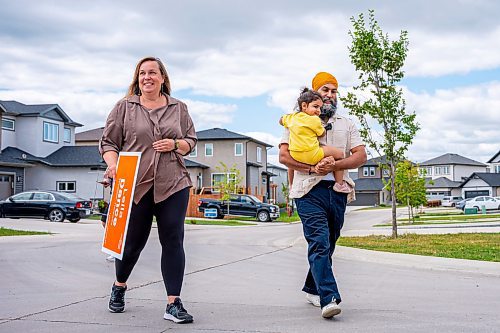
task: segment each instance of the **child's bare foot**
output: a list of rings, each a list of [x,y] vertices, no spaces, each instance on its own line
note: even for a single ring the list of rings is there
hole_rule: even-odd
[[[344,193],[348,193],[352,192],[352,188],[348,183],[344,181],[345,182],[339,183],[336,182],[334,186],[333,185],[333,190],[337,192]]]

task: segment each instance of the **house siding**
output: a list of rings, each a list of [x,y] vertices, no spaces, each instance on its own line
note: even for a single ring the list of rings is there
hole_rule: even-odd
[[[28,190],[34,189],[51,190],[57,190],[56,186],[56,182],[63,181],[76,181],[76,190],[75,194],[85,199],[104,199],[104,187],[95,181],[101,180],[103,177],[104,170],[92,170],[88,167],[62,167],[58,168],[41,165],[36,166],[38,167],[26,169],[26,179],[25,188]]]
[[[483,167],[479,166],[457,165],[454,165],[453,170],[453,178],[449,178],[452,180],[457,181],[462,181],[470,176],[472,173],[477,172],[486,172],[486,166]]]

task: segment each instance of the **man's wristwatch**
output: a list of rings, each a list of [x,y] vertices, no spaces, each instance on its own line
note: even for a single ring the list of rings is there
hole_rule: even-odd
[[[176,151],[179,147],[179,141],[176,139],[174,139],[174,146],[173,151]]]

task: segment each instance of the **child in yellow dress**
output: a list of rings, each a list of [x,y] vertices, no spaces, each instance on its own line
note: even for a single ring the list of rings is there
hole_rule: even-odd
[[[279,123],[290,130],[289,147],[290,155],[297,161],[311,165],[315,165],[325,157],[331,156],[336,160],[344,158],[344,152],[340,149],[329,146],[320,146],[318,138],[325,135],[326,131],[321,122],[319,117],[323,103],[321,95],[315,91],[304,88],[297,100],[299,111],[294,113],[282,116]],[[340,170],[333,172],[335,180],[334,191],[345,193],[349,193],[353,190],[343,179],[344,171]]]

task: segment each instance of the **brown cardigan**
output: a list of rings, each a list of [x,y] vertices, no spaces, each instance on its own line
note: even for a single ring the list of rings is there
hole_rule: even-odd
[[[99,147],[101,155],[108,151],[122,152],[142,152],[133,201],[137,204],[144,195],[154,186],[154,199],[155,203],[161,202],[177,191],[192,186],[189,174],[185,166],[183,157],[177,152],[156,152],[152,146],[153,142],[165,138],[185,140],[193,150],[197,142],[196,133],[192,120],[184,103],[176,99],[166,95],[167,101],[167,106],[152,110],[148,110],[140,104],[139,96],[135,95],[124,98],[118,102],[108,116]]]

